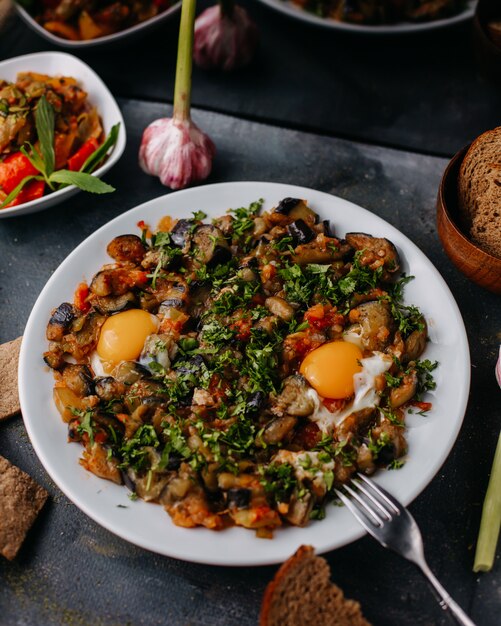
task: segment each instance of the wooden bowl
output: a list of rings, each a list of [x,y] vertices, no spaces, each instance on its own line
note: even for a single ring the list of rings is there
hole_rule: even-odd
[[[465,234],[462,229],[457,196],[457,183],[460,166],[469,146],[466,146],[454,156],[448,165],[443,175],[440,185],[437,200],[437,223],[439,236],[446,253],[455,266],[472,281],[484,288],[497,294],[501,294],[501,260],[486,252],[474,244]]]

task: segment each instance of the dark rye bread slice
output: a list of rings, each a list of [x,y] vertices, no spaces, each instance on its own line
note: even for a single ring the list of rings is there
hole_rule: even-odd
[[[460,169],[458,181],[458,202],[461,215],[471,238],[473,242],[485,251],[494,256],[501,258],[501,126],[482,134],[472,143],[464,158]]]
[[[260,626],[371,626],[363,616],[358,602],[344,598],[342,590],[330,581],[330,568],[325,559],[315,556],[312,546],[301,546],[294,555],[282,565],[266,588],[260,615]]]
[[[46,490],[40,486],[27,474],[12,464],[6,459],[0,456],[0,554],[10,560],[14,558],[22,545],[27,533],[45,502],[48,496]]]
[[[20,408],[18,392],[18,363],[22,337],[20,337],[15,340],[0,345],[0,421],[10,417],[20,412]]]

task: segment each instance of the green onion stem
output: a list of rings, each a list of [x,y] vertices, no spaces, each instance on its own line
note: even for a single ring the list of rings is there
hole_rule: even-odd
[[[192,58],[193,54],[194,27],[196,4],[196,0],[183,0],[180,25],[174,98],[174,118],[180,121],[190,120],[191,90]]]
[[[490,478],[483,505],[481,521],[473,568],[473,572],[486,571],[490,571],[493,567],[501,522],[501,434],[500,432],[493,463]]]

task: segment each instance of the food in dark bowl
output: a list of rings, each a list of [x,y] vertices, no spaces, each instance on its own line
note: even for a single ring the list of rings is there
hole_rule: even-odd
[[[26,9],[36,20],[39,24],[49,32],[57,36],[71,41],[92,40],[121,31],[148,20],[156,16],[173,6],[175,0],[18,0],[20,5]]]
[[[140,221],[141,235],[128,233],[115,237],[106,248],[111,261],[76,290],[73,302],[64,302],[53,310],[46,329],[49,346],[43,357],[55,375],[54,401],[68,428],[68,440],[84,446],[82,465],[97,476],[128,486],[136,496],[162,505],[178,526],[220,529],[233,524],[254,530],[267,537],[281,524],[306,525],[312,519],[321,519],[335,487],[345,483],[356,470],[370,474],[380,468],[398,469],[406,452],[405,417],[407,410],[427,411],[432,407],[421,396],[435,385],[431,373],[436,364],[421,358],[427,343],[427,323],[419,309],[403,303],[403,289],[410,277],[401,276],[399,252],[389,240],[359,232],[338,236],[302,199],[285,198],[270,212],[260,213],[261,202],[231,211],[207,224],[201,211],[176,222],[164,217],[155,233]]]
[[[375,25],[391,24],[404,21],[421,22],[436,20],[456,15],[464,9],[466,4],[465,0],[292,0],[292,3],[297,5],[306,10],[326,18],[358,24]]]

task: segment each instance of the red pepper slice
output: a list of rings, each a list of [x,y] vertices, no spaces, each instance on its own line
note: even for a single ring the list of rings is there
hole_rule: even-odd
[[[84,164],[88,158],[99,146],[99,142],[95,139],[91,138],[83,144],[79,150],[72,156],[68,160],[68,169],[71,171],[79,171]]]
[[[429,402],[411,401],[410,403],[412,406],[417,408],[424,412],[431,410],[432,406],[432,404],[433,403]]]
[[[34,167],[26,156],[20,152],[16,152],[6,157],[0,164],[0,186],[7,195],[11,193],[20,182],[26,177],[38,174],[38,170]]]
[[[32,180],[24,186],[24,187],[14,200],[4,207],[5,208],[16,206],[39,198],[43,196],[45,188],[45,182],[43,181]]]

